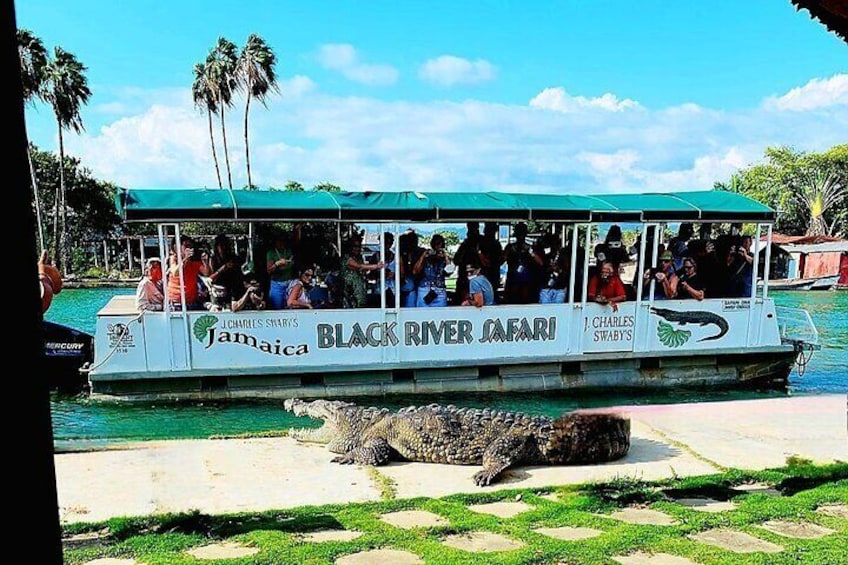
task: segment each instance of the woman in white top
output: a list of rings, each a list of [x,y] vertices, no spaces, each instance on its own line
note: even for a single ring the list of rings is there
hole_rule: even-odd
[[[286,303],[287,308],[294,309],[313,309],[306,287],[311,285],[312,279],[314,275],[314,271],[312,267],[306,267],[301,270],[297,278],[290,281],[288,287],[288,291]]]
[[[161,262],[159,258],[154,257],[147,259],[145,267],[145,274],[139,282],[136,291],[136,306],[139,311],[151,310],[155,311],[159,311],[163,310],[164,298],[162,286],[162,269]]]

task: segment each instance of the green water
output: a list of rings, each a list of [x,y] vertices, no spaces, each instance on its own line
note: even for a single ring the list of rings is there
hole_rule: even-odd
[[[362,399],[358,402],[395,408],[422,402],[452,403],[459,406],[488,407],[552,416],[578,408],[621,405],[697,402],[803,394],[848,393],[848,292],[824,292],[777,292],[772,294],[779,306],[808,309],[818,329],[823,348],[812,356],[803,376],[793,371],[788,392],[761,392],[717,390],[680,390],[644,393],[631,391],[599,394],[552,393],[538,394],[456,394],[422,397],[386,397]],[[54,397],[51,402],[55,438],[59,446],[121,441],[175,438],[203,438],[218,434],[227,435],[274,430],[313,425],[309,419],[294,417],[282,410],[279,402],[177,403],[120,404],[76,398]],[[103,289],[81,290],[67,289],[57,296],[47,316],[50,320],[93,333],[96,312],[115,294],[132,294],[133,289]]]

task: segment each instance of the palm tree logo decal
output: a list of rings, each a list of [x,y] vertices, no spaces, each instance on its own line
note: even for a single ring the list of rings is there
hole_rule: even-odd
[[[684,345],[691,338],[691,331],[687,330],[676,330],[667,322],[660,320],[657,329],[657,335],[661,343],[666,346],[675,348]]]
[[[205,315],[198,318],[193,325],[193,333],[196,339],[201,342],[204,342],[211,328],[215,326],[217,322],[217,317],[210,315]]]

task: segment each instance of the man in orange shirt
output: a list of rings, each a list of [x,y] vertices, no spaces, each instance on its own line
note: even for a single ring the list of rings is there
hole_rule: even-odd
[[[198,308],[198,284],[200,275],[210,276],[212,271],[209,263],[210,259],[208,253],[202,253],[199,259],[194,257],[194,242],[191,238],[183,236],[180,242],[180,261],[178,261],[176,249],[172,251],[168,259],[168,276],[167,289],[168,299],[176,308],[182,303],[181,280],[185,281],[184,289],[186,305],[186,309],[193,309]]]

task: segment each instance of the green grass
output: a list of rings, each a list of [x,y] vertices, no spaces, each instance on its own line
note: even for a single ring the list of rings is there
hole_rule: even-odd
[[[261,549],[256,555],[236,560],[210,562],[229,565],[330,564],[343,555],[380,547],[410,551],[429,564],[496,564],[511,565],[548,563],[613,564],[612,556],[640,551],[672,553],[702,564],[745,564],[772,565],[805,563],[829,565],[848,563],[848,521],[814,512],[820,504],[848,503],[848,462],[819,466],[795,459],[784,468],[753,472],[731,469],[721,474],[650,482],[621,479],[609,482],[551,489],[514,489],[478,494],[453,495],[442,498],[388,499],[380,502],[304,507],[290,510],[209,516],[198,512],[111,520],[100,523],[79,523],[64,527],[65,537],[88,532],[101,532],[99,538],[65,551],[66,564],[73,565],[104,557],[132,558],[147,565],[199,564],[185,550],[227,539]],[[732,528],[783,546],[783,552],[775,554],[737,554],[693,541],[688,535],[718,527]],[[522,549],[497,553],[470,553],[441,545],[444,535],[474,531],[495,532],[526,544]],[[378,519],[382,513],[409,509],[427,510],[448,519],[448,526],[407,530],[393,527]],[[674,526],[633,525],[609,518],[604,515],[626,505],[648,506],[678,519]],[[799,539],[780,536],[756,526],[767,520],[807,521],[836,531],[820,539]],[[508,520],[473,512],[466,505],[497,501],[510,501],[519,498],[533,508]],[[601,536],[576,542],[562,541],[533,532],[536,527],[583,526],[604,531]],[[705,496],[736,502],[738,508],[720,513],[699,512],[676,503],[674,498]],[[350,542],[307,543],[297,534],[323,529],[350,529],[364,534]],[[773,484],[781,496],[745,492],[734,487],[750,482]],[[394,496],[390,483],[385,483],[384,499]],[[547,493],[557,493],[557,502],[539,496]]]

